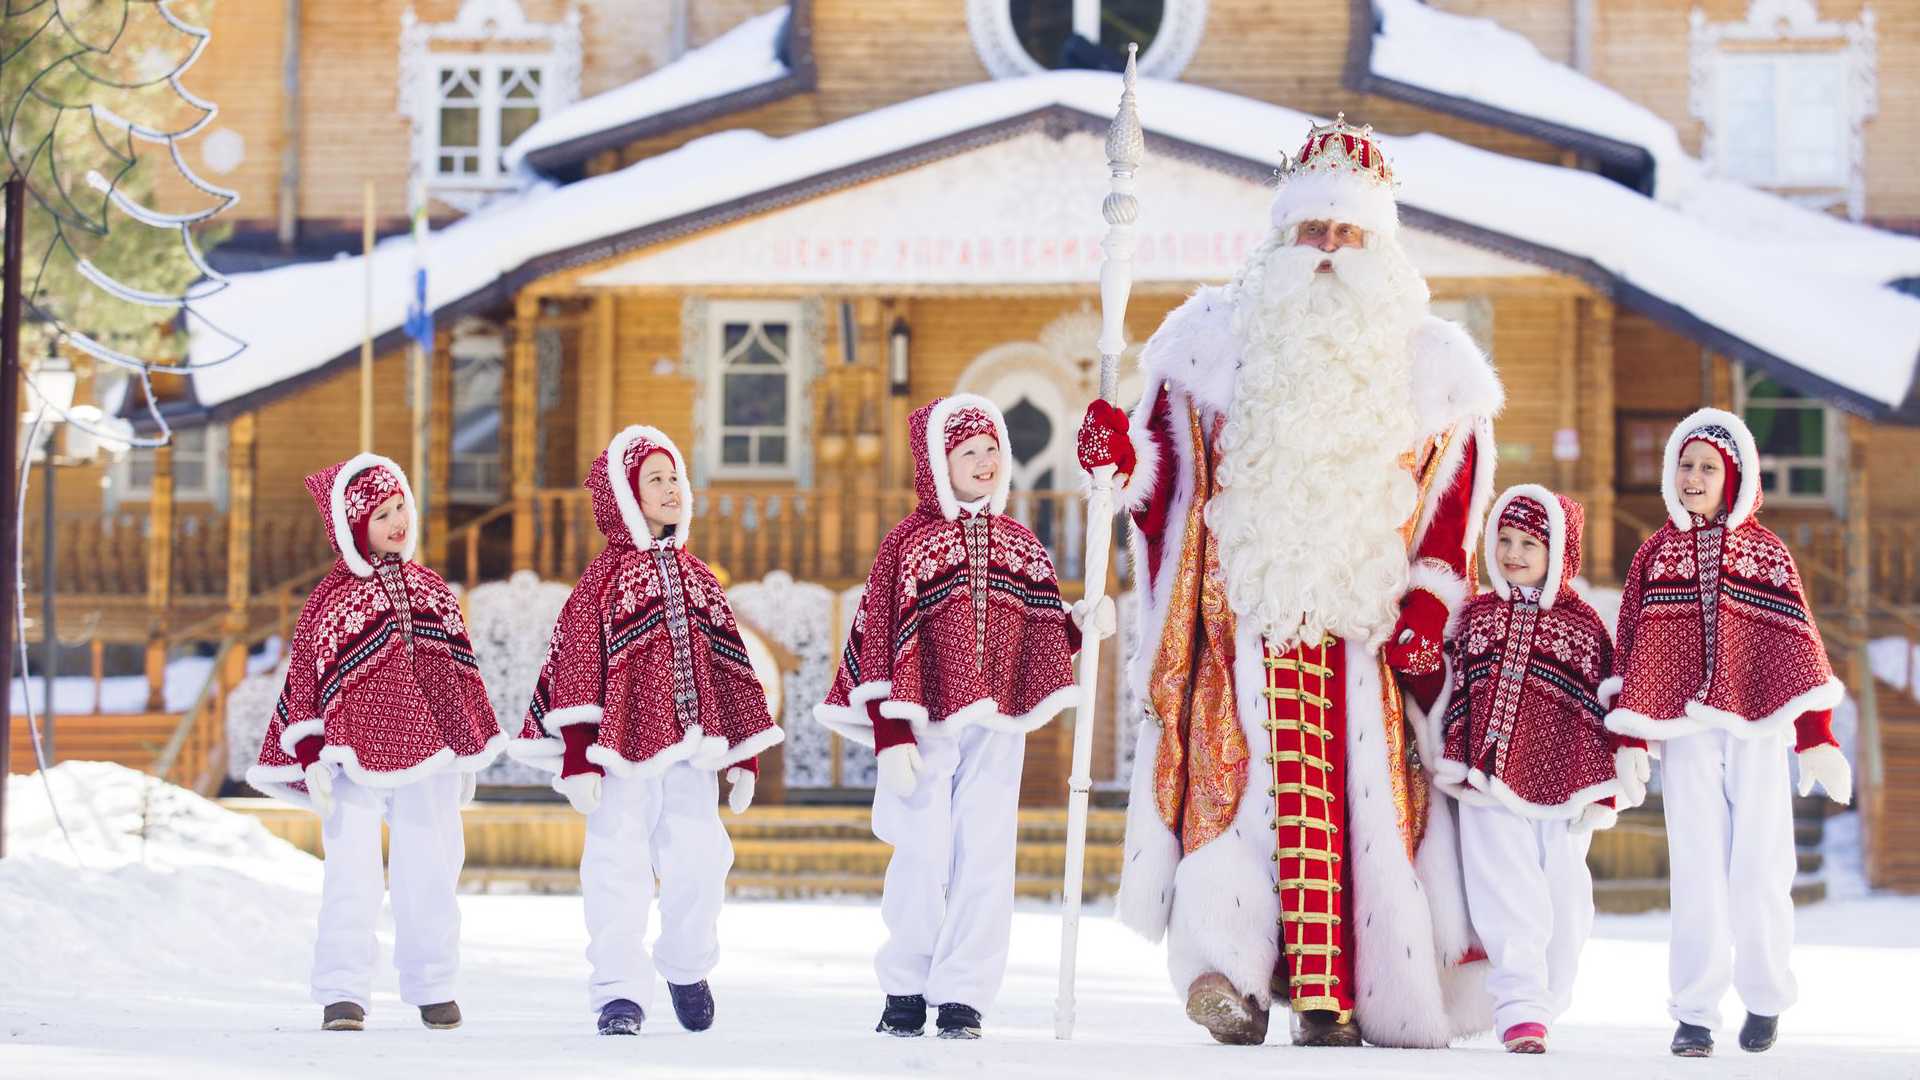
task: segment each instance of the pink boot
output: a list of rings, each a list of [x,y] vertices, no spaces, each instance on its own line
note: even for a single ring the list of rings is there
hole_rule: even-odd
[[[1546,1050],[1546,1026],[1538,1023],[1521,1023],[1508,1028],[1501,1038],[1508,1052],[1520,1054],[1543,1054]]]

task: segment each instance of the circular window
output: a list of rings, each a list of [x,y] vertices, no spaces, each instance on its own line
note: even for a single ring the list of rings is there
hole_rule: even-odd
[[[1206,0],[1060,0],[968,0],[968,24],[977,52],[990,73],[997,78],[1025,76],[1065,68],[1115,69],[1123,61],[1128,44],[1140,45],[1140,73],[1154,78],[1177,78],[1196,51],[1206,19]],[[1098,36],[1075,33],[1075,8],[1098,7]]]

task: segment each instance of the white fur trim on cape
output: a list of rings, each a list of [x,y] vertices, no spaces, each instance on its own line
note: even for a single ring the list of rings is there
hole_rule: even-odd
[[[1596,699],[1603,709],[1610,709],[1613,702],[1618,696],[1623,686],[1623,678],[1617,674],[1603,680],[1599,685],[1596,691]]]
[[[1443,634],[1450,638],[1456,633],[1462,612],[1469,597],[1468,582],[1446,565],[1430,559],[1420,559],[1409,568],[1408,592],[1420,590],[1430,593],[1444,605],[1448,615]]]
[[[1448,777],[1446,770],[1444,723],[1451,701],[1453,662],[1450,654],[1443,650],[1441,688],[1431,709],[1422,709],[1412,693],[1403,694],[1403,704],[1415,735],[1416,749],[1424,767],[1434,778],[1436,784],[1444,794],[1458,798],[1464,777]]]
[[[996,475],[994,488],[990,496],[989,509],[992,514],[1003,514],[1009,496],[1012,472],[1012,450],[1004,417],[999,407],[983,396],[969,393],[957,393],[937,401],[929,415],[926,432],[928,461],[935,487],[939,508],[945,520],[952,521],[958,517],[960,508],[947,467],[944,426],[953,413],[964,407],[978,408],[989,416],[994,425],[1002,456],[1002,464]]]
[[[279,742],[280,749],[289,757],[297,757],[295,749],[300,742],[309,736],[324,735],[324,720],[320,718],[311,718],[288,725],[282,732]]]
[[[600,765],[608,774],[625,778],[641,778],[659,776],[674,764],[690,759],[702,749],[705,738],[701,726],[695,725],[685,731],[682,741],[670,745],[641,761],[631,761],[612,748],[597,743],[586,748],[585,755],[590,762]],[[538,761],[528,763],[539,765]]]
[[[304,783],[304,769],[297,764],[266,766],[255,764],[247,769],[244,776],[246,783],[267,796],[280,800],[300,809],[314,809],[307,793],[293,785]]]
[[[1342,170],[1316,170],[1295,174],[1292,178],[1283,180],[1270,207],[1270,218],[1274,227],[1284,231],[1304,221],[1323,220],[1353,224],[1384,236],[1393,236],[1397,231],[1398,221],[1397,208],[1391,186]]]
[[[686,548],[689,539],[694,512],[690,475],[685,460],[676,444],[658,428],[642,425],[631,425],[616,434],[607,446],[608,480],[623,522],[634,545],[643,550],[653,543],[651,531],[639,506],[636,495],[629,485],[626,471],[622,464],[627,449],[635,440],[644,439],[667,450],[675,468],[681,502],[681,519],[669,540],[674,547]]]
[[[1681,503],[1677,487],[1677,470],[1679,456],[1688,434],[1704,425],[1721,425],[1732,434],[1739,454],[1740,484],[1725,524],[1730,531],[1737,528],[1751,517],[1758,503],[1760,487],[1759,456],[1755,440],[1750,430],[1740,418],[1729,412],[1713,408],[1702,408],[1681,421],[1671,433],[1664,452],[1661,491],[1670,519],[1678,530],[1686,532],[1692,529],[1692,517]]]
[[[1063,710],[1077,706],[1081,699],[1080,688],[1074,683],[1054,691],[1028,712],[1015,716],[1006,715],[993,698],[982,698],[958,709],[939,720],[932,719],[924,706],[909,702],[888,700],[881,703],[879,710],[881,716],[909,721],[916,739],[932,737],[957,737],[970,727],[980,726],[991,730],[1023,735],[1042,726]]]
[[[1604,781],[1575,792],[1564,803],[1548,805],[1531,802],[1518,794],[1496,776],[1490,776],[1480,769],[1468,769],[1460,763],[1449,761],[1450,771],[1457,772],[1479,797],[1474,802],[1496,804],[1516,815],[1531,820],[1572,820],[1578,818],[1588,805],[1605,798],[1622,798],[1625,790],[1618,779]],[[1596,830],[1612,826],[1613,821],[1609,819],[1605,824],[1596,826]]]
[[[1233,294],[1229,285],[1202,286],[1167,316],[1142,349],[1140,364],[1149,390],[1162,382],[1183,390],[1208,413],[1223,414],[1232,402],[1240,360],[1240,344],[1233,330]],[[1152,409],[1152,393],[1144,394],[1135,411],[1135,424],[1144,425],[1143,413]],[[1185,418],[1175,412],[1175,431],[1179,431]]]
[[[1154,794],[1157,756],[1161,733],[1158,723],[1151,717],[1141,720],[1137,730],[1125,830],[1124,857],[1115,910],[1122,924],[1151,942],[1157,942],[1165,935],[1172,906],[1174,871],[1181,858],[1181,841],[1160,818]]]
[[[1163,390],[1157,383],[1149,388],[1129,421],[1128,437],[1135,455],[1135,466],[1124,482],[1116,486],[1115,495],[1118,509],[1127,512],[1137,511],[1145,506],[1152,493],[1160,462],[1160,448],[1149,427],[1155,400]]]
[[[444,747],[415,765],[400,770],[369,770],[361,764],[353,747],[345,745],[328,745],[320,752],[320,761],[339,766],[344,773],[357,784],[374,787],[399,787],[451,768],[464,772],[477,772],[489,766],[506,748],[510,740],[505,732],[496,732],[477,753],[459,756],[449,747]]]
[[[755,757],[762,752],[782,743],[785,738],[784,731],[776,725],[729,747],[723,739],[718,740],[721,748],[715,753],[697,755],[694,764],[702,768],[711,768],[717,771],[731,768],[740,762]]]
[[[849,703],[845,706],[836,706],[822,703],[813,707],[812,713],[814,720],[837,734],[865,747],[875,747],[875,737],[866,706],[871,701],[884,701],[891,693],[891,680],[875,680],[855,686],[849,694]]]
[[[1547,553],[1547,574],[1542,586],[1539,606],[1544,611],[1551,609],[1562,584],[1566,533],[1565,510],[1557,497],[1539,484],[1522,484],[1508,488],[1497,499],[1488,516],[1484,537],[1484,555],[1488,576],[1495,591],[1502,600],[1510,599],[1511,586],[1500,567],[1497,555],[1498,522],[1507,507],[1517,498],[1529,498],[1544,507],[1549,526]]]
[[[368,452],[359,454],[347,461],[335,475],[329,494],[329,503],[335,536],[340,544],[340,558],[355,576],[366,578],[372,576],[372,567],[356,548],[346,514],[345,491],[354,476],[370,468],[385,466],[397,477],[409,517],[408,534],[399,557],[412,562],[418,549],[420,528],[418,508],[406,473],[397,463],[384,456]]]
[[[582,704],[548,711],[541,719],[541,726],[548,735],[559,738],[564,727],[580,724],[600,724],[604,716],[604,709],[598,704]]]
[[[1465,329],[1453,321],[1429,314],[1411,331],[1408,344],[1411,364],[1412,398],[1423,433],[1434,434],[1470,420],[1491,419],[1502,411],[1505,401],[1504,387],[1495,369]]]
[[[1827,682],[1796,696],[1766,716],[1750,720],[1734,713],[1689,700],[1681,717],[1657,719],[1629,709],[1614,708],[1604,721],[1607,729],[1618,734],[1654,741],[1676,738],[1711,730],[1722,730],[1738,738],[1753,739],[1765,737],[1789,728],[1802,713],[1837,707],[1845,697],[1845,688],[1837,678],[1830,678]]]
[[[1427,498],[1422,505],[1413,537],[1411,550],[1417,551],[1423,544],[1445,495],[1456,480],[1470,442],[1475,445],[1475,471],[1472,480],[1462,554],[1470,561],[1480,545],[1478,540],[1488,506],[1492,500],[1497,453],[1490,418],[1478,417],[1446,442]]]

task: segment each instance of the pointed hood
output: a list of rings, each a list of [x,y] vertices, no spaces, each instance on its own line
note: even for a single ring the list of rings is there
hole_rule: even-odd
[[[305,478],[305,484],[325,522],[332,547],[351,572],[362,579],[372,575],[371,555],[356,542],[374,508],[394,492],[401,492],[408,517],[408,532],[401,558],[411,561],[418,550],[420,530],[418,507],[404,471],[391,459],[372,453],[363,453]]]
[[[963,393],[937,399],[913,412],[909,425],[911,446],[915,461],[915,487],[922,508],[951,522],[959,516],[959,506],[948,471],[947,457],[950,447],[974,434],[993,433],[1001,448],[1003,460],[989,499],[989,510],[995,514],[1004,513],[1011,482],[1010,446],[1004,415],[991,401],[978,395]]]
[[[1697,440],[1709,442],[1720,452],[1728,467],[1731,498],[1726,521],[1728,530],[1737,529],[1757,514],[1761,501],[1759,458],[1756,441],[1750,430],[1738,416],[1720,409],[1702,408],[1681,421],[1670,435],[1664,454],[1661,491],[1670,519],[1678,530],[1685,532],[1692,530],[1692,516],[1680,502],[1677,477],[1680,454],[1688,443]]]
[[[1542,540],[1548,548],[1548,570],[1541,589],[1541,609],[1550,611],[1558,597],[1574,594],[1573,583],[1580,573],[1584,516],[1582,505],[1570,498],[1552,493],[1540,485],[1527,484],[1511,487],[1502,493],[1491,510],[1484,540],[1484,556],[1488,575],[1499,598],[1510,599],[1512,587],[1504,575],[1497,558],[1498,531],[1502,527],[1516,527]]]
[[[590,492],[596,525],[610,541],[645,549],[652,541],[650,530],[640,509],[632,478],[645,459],[658,451],[669,454],[676,472],[682,507],[681,520],[669,538],[672,546],[685,548],[690,533],[694,506],[686,462],[675,444],[660,429],[634,424],[618,433],[591,466],[583,486]],[[609,468],[612,461],[620,462],[619,468]]]

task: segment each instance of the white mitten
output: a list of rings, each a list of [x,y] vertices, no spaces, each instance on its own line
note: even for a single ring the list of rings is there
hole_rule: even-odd
[[[1834,802],[1844,805],[1851,803],[1852,777],[1850,766],[1839,747],[1831,744],[1823,744],[1798,752],[1799,770],[1798,793],[1804,797],[1812,793],[1816,780]]]
[[[1584,807],[1581,813],[1569,826],[1571,832],[1575,835],[1586,834],[1612,825],[1617,819],[1617,813],[1614,809],[1598,803],[1591,803]]]
[[[880,784],[889,792],[901,798],[910,797],[916,789],[918,774],[925,766],[916,744],[906,743],[888,747],[877,754],[877,763]]]
[[[463,808],[471,804],[477,792],[477,774],[472,772],[462,772],[460,776],[461,783],[459,800],[458,805]]]
[[[330,765],[318,761],[303,768],[303,776],[307,786],[310,803],[315,811],[324,819],[331,816],[335,803],[333,796],[333,773]]]
[[[1112,597],[1103,595],[1091,605],[1084,599],[1075,603],[1071,609],[1071,616],[1085,638],[1094,641],[1100,641],[1112,636],[1116,628],[1116,615]]]
[[[729,783],[728,804],[732,814],[739,815],[745,813],[752,803],[757,783],[756,774],[745,769],[735,767],[728,770],[726,776]]]
[[[601,802],[602,786],[602,775],[591,771],[587,771],[553,781],[553,788],[566,797],[573,809],[584,815],[591,814]]]
[[[1643,747],[1623,746],[1615,750],[1616,776],[1624,789],[1620,801],[1622,809],[1639,806],[1644,802],[1651,775],[1651,761],[1647,750]]]

